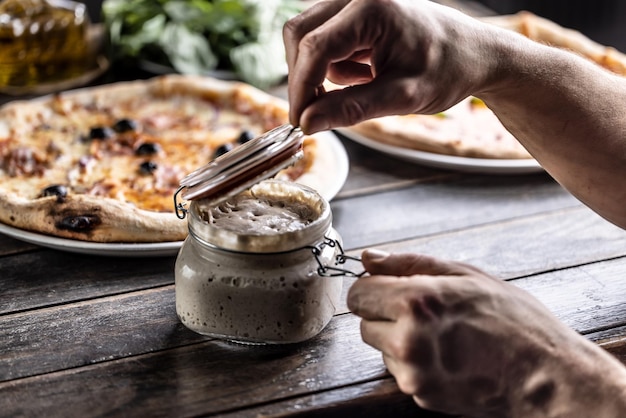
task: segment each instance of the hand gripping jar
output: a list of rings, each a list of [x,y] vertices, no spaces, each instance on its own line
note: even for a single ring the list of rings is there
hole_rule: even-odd
[[[267,179],[215,206],[208,204],[201,199],[192,201],[188,210],[189,234],[180,251],[175,265],[176,312],[183,324],[195,332],[222,339],[253,344],[279,344],[300,342],[314,337],[327,325],[334,313],[342,291],[341,269],[332,267],[343,254],[340,235],[332,228],[332,216],[328,202],[312,189],[295,183]],[[338,275],[328,274],[328,265],[331,271],[339,271]]]

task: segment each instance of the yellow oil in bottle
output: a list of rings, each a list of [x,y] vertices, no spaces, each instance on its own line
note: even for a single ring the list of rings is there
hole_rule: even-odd
[[[86,71],[90,64],[89,49],[87,43],[87,33],[89,21],[84,4],[60,0],[0,0],[0,90],[4,87],[23,87],[64,80],[78,76]]]

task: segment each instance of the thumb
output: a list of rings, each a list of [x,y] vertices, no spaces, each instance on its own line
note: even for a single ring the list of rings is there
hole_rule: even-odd
[[[417,274],[428,275],[459,275],[467,272],[463,265],[455,262],[438,259],[430,256],[413,253],[404,253],[392,254],[376,249],[368,249],[362,252],[362,263],[369,274],[376,275],[408,276]]]

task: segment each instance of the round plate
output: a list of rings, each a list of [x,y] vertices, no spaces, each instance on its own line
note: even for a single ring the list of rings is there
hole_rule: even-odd
[[[137,257],[167,256],[176,254],[182,244],[182,241],[155,243],[99,243],[75,240],[45,235],[20,229],[0,223],[0,233],[7,235],[13,238],[33,244],[55,249],[84,254],[114,256]]]
[[[342,188],[347,178],[349,170],[349,159],[346,150],[341,142],[334,133],[328,131],[317,133],[313,135],[317,140],[317,146],[316,157],[311,175],[304,174],[297,182],[313,188],[329,202]]]
[[[347,128],[341,128],[336,130],[348,138],[367,147],[407,161],[437,168],[441,168],[460,171],[490,174],[519,174],[536,173],[544,170],[535,159],[490,159],[463,157],[432,153],[394,146],[379,142],[366,137]]]
[[[43,83],[31,86],[4,86],[0,88],[0,93],[14,96],[47,94],[67,90],[86,85],[87,84],[104,74],[110,66],[110,62],[106,56],[102,55],[96,58],[95,66],[81,75],[71,78],[48,83]]]
[[[61,238],[24,230],[0,223],[0,233],[4,234],[19,240],[49,248],[71,252],[94,255],[129,257],[148,257],[177,255],[183,241],[151,243],[99,243]],[[345,149],[337,137],[332,132],[324,132],[314,135],[318,140],[318,160],[326,169],[321,171],[320,175],[303,179],[302,183],[315,189],[326,199],[330,201],[339,191],[345,182],[348,174],[349,162]]]

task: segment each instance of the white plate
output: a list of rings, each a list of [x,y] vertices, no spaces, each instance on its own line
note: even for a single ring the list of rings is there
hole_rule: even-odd
[[[325,131],[313,135],[317,140],[317,157],[314,164],[320,164],[320,168],[312,167],[315,172],[315,176],[307,176],[306,174],[297,181],[314,189],[327,200],[330,201],[340,190],[343,186],[347,178],[349,170],[349,159],[346,150],[341,142],[333,132]]]
[[[4,234],[16,239],[30,243],[50,248],[77,253],[99,255],[133,257],[140,257],[167,256],[176,254],[182,244],[182,241],[155,243],[98,243],[75,240],[55,237],[27,231],[0,223],[0,233]]]
[[[490,159],[453,156],[409,149],[390,145],[375,141],[351,130],[348,128],[341,128],[336,130],[348,138],[367,147],[407,161],[433,167],[469,172],[491,174],[521,174],[541,172],[543,169],[535,159]]]
[[[19,240],[49,248],[77,253],[96,255],[130,257],[148,257],[176,255],[183,241],[152,243],[97,243],[56,237],[23,230],[0,223],[0,233]],[[330,132],[323,132],[315,135],[318,140],[318,155],[324,156],[324,166],[329,168],[322,173],[324,177],[303,179],[302,183],[310,186],[317,190],[325,199],[330,200],[337,194],[345,182],[348,174],[349,162],[345,148],[334,134]]]

